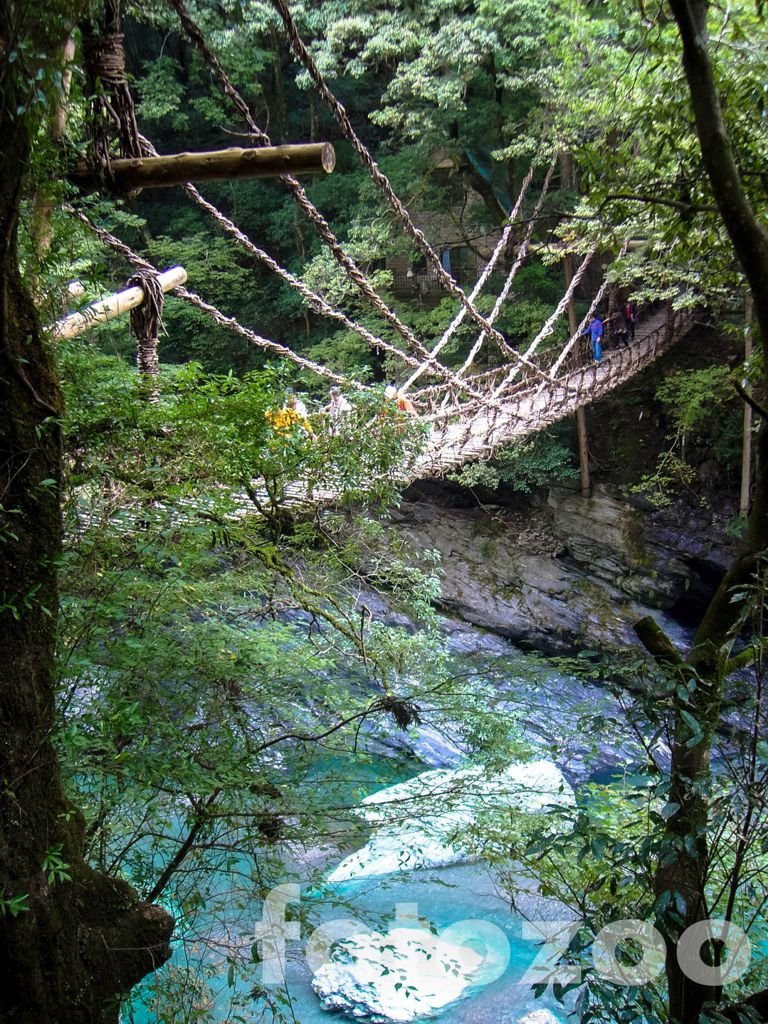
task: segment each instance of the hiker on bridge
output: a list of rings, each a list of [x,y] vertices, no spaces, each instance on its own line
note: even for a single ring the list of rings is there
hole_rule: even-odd
[[[629,334],[623,311],[621,311],[610,317],[616,324],[614,332],[619,346],[626,347],[629,345]]]
[[[339,386],[335,385],[330,388],[329,395],[330,399],[329,403],[323,408],[323,412],[328,415],[329,433],[336,434],[339,430],[343,418],[352,411],[352,405],[342,394]]]
[[[390,384],[385,388],[384,395],[386,399],[394,399],[396,403],[396,407],[399,412],[404,413],[412,418],[418,418],[419,415],[412,401],[404,395],[400,395],[395,385]]]
[[[593,314],[590,318],[589,325],[583,335],[584,337],[589,336],[591,341],[593,359],[598,363],[602,357],[602,343],[604,331],[603,322],[597,314]]]
[[[274,430],[278,432],[286,432],[297,426],[310,435],[314,433],[309,421],[306,405],[292,392],[287,398],[282,408],[278,410],[269,410],[264,414]]]
[[[638,319],[638,312],[636,303],[632,300],[629,300],[624,304],[623,311],[624,320],[629,338],[633,341],[635,337],[635,330]]]

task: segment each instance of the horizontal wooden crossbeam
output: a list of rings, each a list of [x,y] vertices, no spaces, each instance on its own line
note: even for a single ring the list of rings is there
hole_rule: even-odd
[[[111,178],[102,179],[82,162],[67,175],[70,181],[85,191],[94,191],[112,188],[117,193],[127,193],[146,188],[166,187],[198,181],[325,173],[329,173],[335,168],[335,153],[332,145],[327,142],[244,149],[236,148],[214,151],[192,152],[128,159],[113,159],[110,164]]]
[[[140,305],[144,300],[144,290],[138,285],[109,296],[87,307],[83,310],[69,315],[58,321],[49,328],[51,337],[57,340],[75,337],[98,323],[106,322]],[[186,282],[187,274],[183,268],[176,266],[158,275],[158,279],[164,293]]]

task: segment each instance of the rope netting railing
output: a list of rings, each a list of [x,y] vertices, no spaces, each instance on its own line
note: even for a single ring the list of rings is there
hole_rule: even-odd
[[[453,399],[450,405],[439,404],[446,394],[446,386],[442,383],[425,387],[414,392],[414,396],[426,408],[423,417],[434,423],[444,422],[460,415],[466,416],[475,415],[483,411],[483,403],[460,401],[457,395],[447,392]],[[535,379],[520,379],[504,392],[501,408],[507,412],[518,407],[523,399],[540,393],[545,401],[556,392],[554,388],[544,387]],[[638,346],[609,351],[604,359],[605,366],[610,366],[613,373],[617,361],[622,365],[631,365],[639,350],[643,354],[648,344],[646,333],[641,330],[638,336]],[[589,371],[595,364],[591,352],[585,347],[582,357],[564,374],[558,378],[557,389],[571,386],[580,373]],[[490,387],[507,372],[507,367],[501,366],[474,375],[472,379],[479,388]],[[654,351],[658,350],[658,313],[653,313],[643,323],[654,340]],[[684,321],[676,315],[674,323],[676,331]],[[575,337],[577,341],[585,336],[577,333]]]
[[[536,164],[532,164],[522,183],[518,197],[504,227],[500,238],[487,264],[471,292],[469,298],[472,303],[481,292],[494,270],[502,253],[506,251],[508,243],[521,211],[523,202],[534,175]],[[431,350],[431,355],[435,356],[447,345],[466,317],[467,308],[462,305],[457,314],[436,344]],[[401,393],[405,393],[428,368],[427,362],[422,364],[400,388]]]
[[[599,362],[591,360],[562,377],[557,387],[544,390],[535,385],[519,392],[514,400],[505,401],[505,412],[476,410],[469,423],[460,418],[435,427],[430,448],[423,454],[417,470],[423,475],[439,475],[468,460],[489,458],[502,445],[536,432],[575,412],[577,408],[590,404],[614,390],[652,362],[688,330],[694,321],[690,312],[673,312],[668,306],[646,320],[646,331],[632,345],[611,351]],[[441,412],[435,419],[450,419]]]
[[[597,246],[594,246],[582,261],[566,290],[553,312],[542,327],[529,346],[527,353],[528,357],[533,354],[544,339],[552,334],[557,321],[563,317],[583,277],[590,265],[597,251]],[[493,392],[493,397],[498,397],[517,376],[518,368],[513,366],[503,381]],[[596,301],[593,308],[596,308]]]
[[[443,266],[438,254],[429,243],[424,234],[413,222],[407,210],[392,188],[390,183],[356,133],[344,108],[329,88],[301,37],[285,0],[272,0],[273,5],[281,17],[294,53],[305,67],[322,98],[333,114],[343,133],[353,146],[370,175],[400,220],[406,233],[411,237],[430,264],[437,278],[443,285],[446,291],[459,301],[479,326],[486,331],[507,357],[523,363],[543,378],[548,379],[535,365],[527,362],[521,354],[509,346],[505,338],[478,310]],[[171,0],[175,4],[181,0]]]
[[[371,303],[377,311],[404,340],[435,372],[455,385],[462,387],[450,370],[433,357],[409,327],[404,324],[377,293],[365,275],[341,245],[326,220],[312,203],[298,180],[288,175],[283,175],[279,178],[288,188],[301,208],[315,227],[336,260],[352,281]],[[241,95],[232,83],[218,59],[208,45],[202,33],[188,13],[182,0],[170,0],[185,31],[215,75],[224,94],[228,97],[242,117],[257,142],[262,145],[272,145],[269,136],[257,125]],[[401,351],[394,346],[380,345],[402,359]],[[476,398],[481,396],[472,393],[471,385],[465,385],[462,389]],[[222,221],[227,219],[217,211]]]
[[[552,365],[551,369],[552,375],[557,375],[584,333],[591,318],[601,303],[609,286],[609,282],[606,278],[601,284],[588,309],[578,326],[574,334],[563,347],[560,354]],[[625,242],[620,249],[619,258],[624,256],[629,245]]]
[[[525,235],[519,248],[517,256],[512,266],[491,312],[488,318],[490,322],[494,324],[502,307],[508,296],[516,276],[527,256],[531,240],[547,195],[556,164],[556,157],[551,162],[546,174],[542,187],[540,195],[529,220]],[[487,336],[485,331],[481,331],[457,374],[461,379],[474,361],[482,347]]]

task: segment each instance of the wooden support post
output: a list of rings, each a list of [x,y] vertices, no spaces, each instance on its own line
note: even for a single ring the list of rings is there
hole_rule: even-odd
[[[752,409],[748,403],[744,401],[741,480],[739,514],[746,519],[749,512],[750,504],[752,471]],[[753,305],[751,293],[747,292],[745,311],[745,364],[749,362],[752,352],[752,333]],[[745,390],[749,390],[749,383],[745,378],[743,385]]]
[[[581,407],[576,410],[575,416],[577,429],[580,473],[580,489],[582,497],[591,497],[591,485],[589,463],[588,438],[585,411],[585,407]],[[568,316],[570,337],[575,334],[578,326],[574,302],[572,297],[568,303]],[[566,288],[570,286],[573,275],[573,257],[568,253],[563,260]]]
[[[576,411],[575,415],[577,427],[580,471],[580,491],[582,497],[587,498],[591,497],[591,484],[589,466],[589,459],[588,438],[585,413],[585,407],[579,407]]]
[[[335,168],[335,151],[330,143],[310,143],[305,144],[245,149],[233,148],[218,151],[196,152],[128,159],[113,159],[110,165],[112,180],[99,180],[88,166],[80,164],[68,174],[69,181],[86,191],[102,191],[112,189],[119,193],[127,193],[146,188],[157,188],[208,180],[231,180],[241,178],[323,173],[329,173]]]
[[[49,327],[51,337],[57,340],[75,337],[98,323],[106,322],[140,305],[144,300],[144,290],[139,287],[132,287],[92,304],[83,310],[65,317]],[[186,282],[188,273],[181,267],[174,267],[158,275],[158,279],[164,293]]]

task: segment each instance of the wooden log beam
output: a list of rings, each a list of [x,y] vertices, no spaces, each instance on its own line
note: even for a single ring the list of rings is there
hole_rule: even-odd
[[[117,193],[127,193],[146,188],[167,187],[191,182],[211,180],[229,180],[252,177],[276,177],[282,175],[329,173],[335,168],[335,151],[329,142],[244,149],[232,148],[216,151],[182,153],[169,155],[127,159],[114,159],[111,163],[112,182],[99,180],[85,164],[79,164],[68,176],[70,181],[85,191],[103,190],[112,187]]]
[[[47,328],[52,338],[56,340],[72,338],[91,328],[96,324],[108,321],[140,305],[144,300],[144,290],[140,287],[134,286],[90,305],[83,310],[66,316]],[[173,267],[158,276],[164,294],[187,281],[187,272],[181,267]]]

